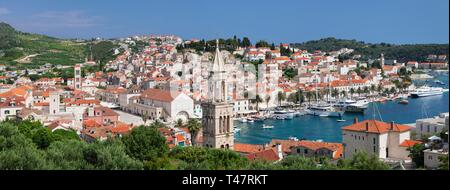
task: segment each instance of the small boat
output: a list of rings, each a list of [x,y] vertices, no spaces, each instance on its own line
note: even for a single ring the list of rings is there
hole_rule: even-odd
[[[240,132],[242,130],[239,128],[234,128],[233,132],[236,133]]]
[[[294,136],[291,136],[287,139],[291,140],[296,141],[300,140],[298,138]]]
[[[241,118],[239,121],[242,123],[246,123],[247,121],[247,119],[245,118]]]
[[[434,80],[434,83],[442,85],[446,84],[445,83],[439,80]]]
[[[267,125],[263,124],[262,128],[265,129],[271,129],[275,127],[271,125]]]
[[[409,103],[408,100],[404,99],[400,101],[399,100],[399,104],[408,104]]]
[[[254,120],[250,118],[249,119],[248,117],[247,122],[252,123],[254,123]]]
[[[342,116],[336,121],[339,122],[345,122],[347,120],[344,120]]]
[[[275,119],[280,120],[284,120],[286,118],[283,116],[281,116],[277,115],[279,116],[274,116]]]

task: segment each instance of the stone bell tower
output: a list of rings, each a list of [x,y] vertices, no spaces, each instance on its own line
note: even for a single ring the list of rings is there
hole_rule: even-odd
[[[203,114],[202,121],[204,146],[211,148],[220,148],[233,149],[234,145],[233,120],[233,106],[228,100],[228,85],[224,62],[219,47],[219,41],[216,39],[216,49],[214,61],[212,65],[209,68],[210,73],[208,79],[208,100],[202,103],[202,110]]]

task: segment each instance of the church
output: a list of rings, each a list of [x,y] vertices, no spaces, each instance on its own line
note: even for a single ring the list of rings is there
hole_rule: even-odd
[[[205,147],[212,148],[219,148],[234,149],[233,116],[233,104],[227,99],[228,89],[227,78],[223,59],[219,47],[219,41],[216,39],[216,50],[213,64],[209,66],[208,87],[208,100],[202,103],[202,108],[203,144]]]

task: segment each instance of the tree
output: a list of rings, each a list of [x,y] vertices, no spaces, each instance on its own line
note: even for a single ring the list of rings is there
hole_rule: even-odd
[[[372,93],[376,91],[376,87],[373,83],[370,87],[370,92]]]
[[[53,138],[53,140],[57,141],[68,140],[79,140],[80,138],[76,132],[77,131],[71,130],[58,129],[52,132]]]
[[[337,90],[336,87],[334,90],[333,88],[332,95],[334,98],[338,98],[339,94],[338,88]]]
[[[423,167],[424,165],[424,155],[423,150],[425,150],[425,145],[423,144],[417,144],[413,146],[408,148],[407,150],[410,152],[409,155],[409,156],[415,164],[416,167],[419,168]]]
[[[346,90],[342,90],[341,93],[342,97],[346,97],[347,95],[347,91]]]
[[[197,119],[193,118],[188,121],[187,127],[191,135],[191,139],[192,145],[195,145],[196,143],[196,141],[195,141],[199,131],[200,131],[200,130],[202,126],[201,124]]]
[[[300,104],[304,102],[305,101],[305,97],[304,93],[302,89],[300,89],[296,92],[297,96],[297,100],[300,101],[298,103]]]
[[[271,99],[271,96],[270,95],[266,95],[265,99],[266,105],[267,110],[269,107],[268,105]]]
[[[244,37],[241,44],[241,47],[248,47],[252,45],[248,37]]]
[[[392,87],[390,90],[391,95],[392,94],[395,94],[397,90],[396,91],[395,87]]]
[[[383,86],[380,84],[379,83],[377,90],[378,93],[382,93],[383,89]]]
[[[179,118],[176,123],[176,127],[180,127],[178,128],[183,127],[183,120],[180,118]]]
[[[130,134],[127,135],[122,138],[123,143],[124,143],[127,154],[136,159],[141,160],[150,160],[155,158],[164,156],[168,152],[168,148],[165,137],[162,136],[159,131],[156,127],[150,127],[140,126],[133,129]]]
[[[270,48],[271,50],[275,50],[275,46],[274,43],[272,43]]]
[[[353,96],[353,95],[355,92],[354,88],[350,88],[350,94],[352,98]]]
[[[148,119],[148,114],[146,110],[141,116],[142,119],[144,123],[144,126],[146,124]]]
[[[356,91],[359,97],[360,96],[361,96],[362,91],[363,92],[361,88],[359,86]]]
[[[264,47],[269,47],[269,46],[268,42],[267,42],[263,40],[259,41],[255,44],[256,49],[257,48]]]
[[[259,94],[257,94],[255,98],[256,106],[257,111],[259,112],[259,103],[262,103],[263,100],[261,98]]]
[[[370,91],[369,88],[370,87],[365,86],[363,89],[363,93],[366,95],[368,95]]]
[[[170,153],[170,157],[174,158],[183,162],[183,164],[181,164],[179,169],[194,170],[200,169],[207,170],[218,170],[237,169],[247,167],[248,163],[247,159],[241,156],[237,153],[233,151],[226,149],[212,149],[200,147],[178,147],[173,149]]]
[[[42,127],[42,128],[35,130],[32,137],[33,142],[38,146],[38,148],[44,149],[47,148],[54,139],[53,138],[51,131],[47,128]]]
[[[381,161],[379,159],[376,155],[370,155],[365,152],[360,151],[356,153],[355,153],[352,158],[349,159],[339,160],[337,166],[342,169],[357,170],[387,170],[391,168],[388,165]]]
[[[288,68],[284,70],[283,73],[284,77],[285,77],[290,80],[294,78],[297,74],[295,70],[292,68]]]
[[[311,91],[307,91],[306,94],[306,98],[308,99],[308,103],[309,105],[313,96],[312,92]]]
[[[438,158],[440,162],[438,169],[441,170],[449,170],[449,158],[447,153],[446,155],[442,156],[441,156]]]
[[[281,102],[285,100],[286,96],[282,91],[278,91],[277,98],[278,98],[279,106],[281,106]]]

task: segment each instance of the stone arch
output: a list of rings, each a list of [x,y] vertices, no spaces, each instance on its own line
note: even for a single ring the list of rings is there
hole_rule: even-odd
[[[175,117],[175,121],[178,121],[180,118],[183,122],[187,122],[189,119],[190,118],[188,113],[185,111],[181,111],[177,113]]]

